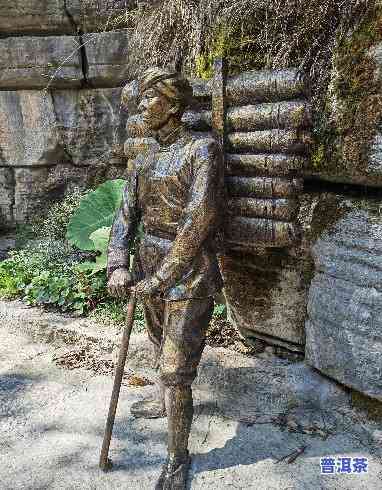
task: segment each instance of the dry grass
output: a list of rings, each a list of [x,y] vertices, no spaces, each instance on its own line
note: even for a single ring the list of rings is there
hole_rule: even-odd
[[[365,15],[375,5],[375,0],[235,0],[168,0],[164,1],[138,2],[132,14],[134,18],[132,36],[130,40],[132,61],[134,67],[135,75],[148,66],[173,64],[190,74],[194,74],[196,58],[209,51],[219,30],[223,27],[239,37],[243,48],[252,51],[257,62],[261,61],[263,67],[279,68],[293,65],[298,66],[315,80],[319,79],[331,59],[331,53],[337,37],[341,37],[360,22]]]
[[[130,54],[131,77],[136,77],[146,68],[153,65],[162,66],[170,65],[194,77],[211,54],[222,51],[230,62],[231,73],[251,68],[281,68],[295,66],[311,81],[311,98],[316,116],[323,112],[333,61],[333,53],[341,40],[350,35],[372,11],[380,0],[158,0],[142,2],[137,1],[135,7],[128,12],[131,23]],[[204,74],[209,74],[207,66]]]

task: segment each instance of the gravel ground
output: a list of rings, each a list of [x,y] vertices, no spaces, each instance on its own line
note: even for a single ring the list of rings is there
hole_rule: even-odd
[[[7,324],[3,316],[0,328],[0,483],[1,490],[30,489],[153,489],[166,453],[166,420],[135,420],[129,414],[130,403],[151,394],[153,386],[123,386],[111,450],[114,467],[112,472],[105,474],[98,469],[98,459],[113,377],[82,368],[68,369],[53,360],[68,357],[73,347],[54,343],[40,343],[33,340],[14,322]],[[224,488],[269,490],[316,489],[382,489],[382,463],[377,450],[351,430],[339,430],[326,438],[290,431],[270,423],[248,425],[225,417],[215,411],[212,405],[196,401],[196,413],[190,444],[193,459],[190,481],[190,489],[219,489]],[[369,464],[368,473],[320,475],[320,458],[325,456],[340,457],[367,457]],[[305,451],[291,464],[277,460],[306,445]]]

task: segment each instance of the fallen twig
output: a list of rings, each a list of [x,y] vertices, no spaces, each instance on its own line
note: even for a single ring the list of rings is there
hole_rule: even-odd
[[[278,459],[275,463],[278,463],[285,460],[289,464],[293,463],[300,455],[304,453],[307,447],[308,446],[302,446],[300,447],[295,449],[293,452],[286,455]]]

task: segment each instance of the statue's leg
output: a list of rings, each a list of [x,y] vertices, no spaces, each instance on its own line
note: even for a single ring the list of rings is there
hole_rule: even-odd
[[[152,345],[153,353],[156,365],[155,367],[158,368],[162,341],[164,314],[165,305],[163,300],[155,298],[145,298],[144,309],[146,324],[148,335]],[[131,410],[132,415],[137,418],[160,418],[166,416],[165,401],[165,388],[159,376],[156,383],[157,392],[155,398],[136,402],[132,405]]]
[[[205,333],[212,315],[213,307],[213,298],[169,302],[166,304],[163,337],[163,346],[160,361],[160,367],[161,377],[166,388],[166,394],[165,398],[168,423],[168,457],[156,486],[156,490],[185,490],[190,462],[190,458],[188,450],[188,442],[193,416],[193,402],[191,385],[197,374],[197,369],[205,343]]]

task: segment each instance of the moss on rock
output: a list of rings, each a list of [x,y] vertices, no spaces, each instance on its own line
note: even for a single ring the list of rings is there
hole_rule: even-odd
[[[372,48],[382,41],[382,6],[377,6],[363,21],[355,30],[342,39],[338,39],[333,61],[333,76],[323,103],[323,111],[316,115],[314,134],[315,143],[312,154],[312,164],[313,170],[326,172],[330,174],[345,175],[350,179],[354,177],[354,181],[375,184],[374,176],[367,174],[369,158],[375,136],[382,118],[382,81],[376,61],[372,53]]]
[[[213,60],[223,56],[226,60],[229,74],[235,74],[252,69],[262,69],[265,65],[265,61],[261,49],[256,49],[256,36],[254,32],[255,27],[247,24],[244,31],[243,27],[220,25],[216,27],[210,45],[206,47],[203,53],[197,56],[195,60],[195,70],[196,76],[205,79],[213,78]]]

